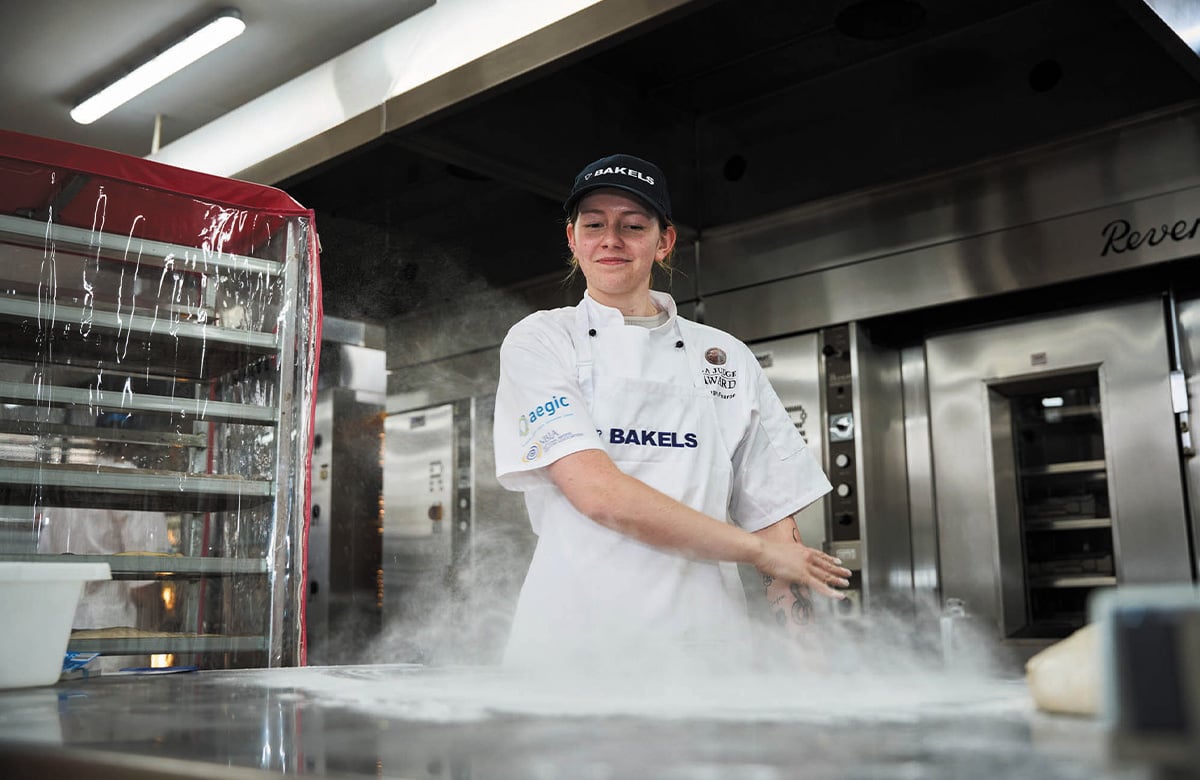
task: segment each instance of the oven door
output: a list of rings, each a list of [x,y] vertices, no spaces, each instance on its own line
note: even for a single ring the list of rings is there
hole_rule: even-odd
[[[1163,306],[1157,299],[929,337],[926,349],[943,597],[964,599],[970,612],[995,628],[1006,642],[1036,646],[1065,636],[1086,622],[1088,596],[1096,589],[1126,583],[1190,582],[1192,578],[1180,455],[1171,398],[1167,337]]]

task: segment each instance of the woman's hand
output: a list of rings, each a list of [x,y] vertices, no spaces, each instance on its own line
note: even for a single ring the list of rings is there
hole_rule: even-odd
[[[793,519],[789,517],[770,527],[755,534],[761,541],[761,549],[754,564],[764,578],[764,584],[770,587],[773,581],[781,581],[820,593],[834,599],[842,599],[846,596],[834,587],[848,587],[849,570],[841,566],[839,560],[821,551],[803,544]]]

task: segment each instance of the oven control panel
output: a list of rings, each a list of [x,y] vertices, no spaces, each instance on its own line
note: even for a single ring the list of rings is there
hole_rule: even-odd
[[[830,502],[831,512],[828,538],[831,542],[852,541],[860,539],[856,474],[855,414],[853,402],[849,327],[843,325],[823,330],[824,387],[828,420],[829,477],[834,489]]]
[[[862,582],[861,538],[858,491],[856,438],[850,329],[846,324],[823,329],[822,333],[823,389],[827,414],[828,476],[834,488],[828,502],[829,512],[827,519],[827,552],[841,559],[852,572],[846,599],[837,603],[836,612],[845,615],[859,614]]]

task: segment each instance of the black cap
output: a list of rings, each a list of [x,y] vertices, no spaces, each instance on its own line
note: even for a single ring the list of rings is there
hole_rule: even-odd
[[[671,207],[665,177],[660,169],[652,163],[630,155],[617,154],[602,158],[584,167],[576,177],[571,193],[563,206],[569,214],[582,197],[589,192],[602,188],[615,188],[630,192],[644,201],[667,222],[671,222]]]

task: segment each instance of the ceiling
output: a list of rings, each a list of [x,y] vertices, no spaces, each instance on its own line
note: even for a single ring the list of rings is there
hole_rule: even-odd
[[[561,203],[577,170],[588,161],[618,150],[654,159],[669,174],[676,217],[690,236],[832,196],[910,180],[1105,127],[1115,122],[1200,98],[1200,73],[1194,54],[1136,0],[919,0],[923,18],[914,29],[876,38],[862,37],[838,21],[847,0],[712,0],[692,3],[671,16],[653,19],[623,35],[464,101],[284,183],[287,189],[318,212],[326,268],[346,269],[327,283],[327,307],[346,316],[380,318],[448,306],[471,287],[502,286],[565,269]]]
[[[542,62],[515,80],[481,84],[474,95],[276,184],[318,213],[326,313],[351,319],[381,320],[445,307],[473,288],[510,285],[564,268],[561,201],[576,171],[588,161],[619,150],[653,159],[668,173],[678,222],[689,236],[832,196],[913,179],[1057,140],[1200,98],[1199,59],[1139,0],[696,0],[565,57]],[[0,25],[0,45],[6,53],[0,126],[141,154],[148,152],[155,113],[163,113],[163,144],[431,4],[385,0],[255,0],[238,3],[249,30],[201,74],[181,74],[88,129],[72,125],[65,115],[73,100],[101,85],[105,64],[145,49],[145,30],[181,31],[218,7],[198,0],[101,0],[90,4],[50,0],[19,6],[20,23]],[[473,72],[488,74],[487,56]]]
[[[0,127],[141,156],[151,153],[156,115],[162,115],[160,144],[167,144],[434,4],[435,0],[174,0],[3,0],[0,17]],[[90,125],[77,125],[67,114],[74,105],[206,22],[224,7],[236,7],[247,26],[243,34],[219,50],[183,70]]]

